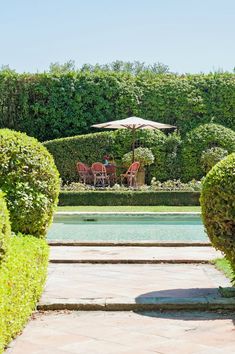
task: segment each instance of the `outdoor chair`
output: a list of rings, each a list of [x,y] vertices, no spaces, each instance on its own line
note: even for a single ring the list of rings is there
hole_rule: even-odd
[[[102,163],[98,162],[92,164],[91,168],[94,178],[94,186],[99,187],[105,187],[106,185],[110,185],[110,182],[109,177],[107,174],[106,168]]]
[[[87,183],[92,183],[93,181],[93,176],[90,168],[85,164],[81,162],[78,162],[76,165],[77,171],[79,175],[79,182],[82,183],[86,184]]]
[[[138,162],[133,162],[129,168],[128,169],[126,173],[122,174],[121,175],[121,184],[122,184],[124,179],[126,179],[128,187],[135,187],[137,183],[136,182],[137,175],[140,165],[140,163]]]

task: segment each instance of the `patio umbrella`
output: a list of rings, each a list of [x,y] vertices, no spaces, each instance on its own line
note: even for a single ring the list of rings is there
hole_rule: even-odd
[[[171,125],[160,123],[153,121],[147,120],[137,117],[133,116],[135,117],[130,117],[125,119],[112,121],[104,123],[92,125],[92,127],[98,128],[115,129],[129,129],[132,133],[132,160],[134,163],[134,157],[135,137],[135,133],[137,129],[147,129],[151,130],[160,129],[169,129],[176,128],[176,127]]]

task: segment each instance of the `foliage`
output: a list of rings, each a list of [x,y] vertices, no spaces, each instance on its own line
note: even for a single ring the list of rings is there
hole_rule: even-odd
[[[140,169],[144,168],[144,166],[151,165],[154,161],[154,156],[152,152],[149,148],[137,147],[139,148],[134,149],[134,153],[135,161],[138,161],[140,164]],[[132,163],[132,159],[133,155],[132,151],[125,154],[122,159],[122,163],[127,166],[131,166],[129,165]]]
[[[95,206],[104,205],[108,206],[127,205],[148,205],[150,206],[161,205],[184,206],[182,205],[188,206],[192,205],[194,206],[199,205],[199,192],[177,191],[134,191],[130,190],[126,191],[120,190],[116,190],[114,191],[84,191],[78,192],[64,191],[60,193],[59,200],[59,205],[63,206],[74,205],[78,206],[81,205],[97,205]]]
[[[202,152],[201,159],[202,167],[206,174],[207,173],[208,173],[213,166],[228,155],[228,151],[220,147],[211,147],[213,148],[206,149],[206,150]]]
[[[112,63],[100,65],[101,64],[90,65],[92,64],[85,64],[81,67],[81,71],[95,72],[99,71],[112,72],[121,72],[128,73],[134,75],[138,75],[141,73],[164,74],[170,73],[169,72],[169,67],[166,65],[162,63],[158,62],[151,64],[153,65],[148,65],[143,62],[136,61],[132,62],[126,62],[119,60],[117,60],[113,62]]]
[[[198,127],[189,132],[186,137],[183,141],[182,148],[182,178],[187,181],[193,178],[197,179],[201,179],[204,174],[203,167],[201,161],[201,157],[204,150],[214,147],[220,147],[227,150],[229,154],[235,151],[235,132],[230,129],[224,127],[220,125],[212,124],[206,124]]]
[[[69,183],[78,181],[78,175],[76,169],[76,165],[77,161],[86,162],[89,166],[94,162],[103,160],[103,156],[107,153],[112,154],[118,166],[122,165],[122,158],[124,154],[130,151],[132,144],[132,134],[127,130],[118,130],[113,132],[104,132],[77,136],[69,138],[57,139],[44,143],[44,144],[53,156],[57,167],[64,183]],[[149,174],[151,179],[155,175],[159,180],[170,178],[169,174],[165,164],[167,157],[171,154],[171,150],[168,145],[168,138],[160,130],[153,131],[141,130],[136,132],[136,139],[147,148],[151,148],[153,154],[155,159],[155,164],[149,167]]]
[[[229,278],[233,283],[235,279],[235,275],[233,270],[231,266],[231,263],[225,258],[218,258],[213,261],[213,263],[217,269],[223,272],[227,278]]]
[[[71,68],[54,66],[52,73],[34,74],[18,74],[11,70],[4,70],[0,72],[0,100],[1,104],[0,117],[0,126],[26,132],[42,141],[92,132],[91,124],[124,118],[133,115],[175,125],[183,135],[200,124],[214,122],[235,130],[235,74],[222,73],[180,76],[172,74],[159,75],[159,67],[141,73],[141,63],[135,66],[115,62],[111,71],[96,70],[92,73],[90,67],[78,72],[68,72]],[[122,65],[127,68],[130,73],[122,72]]]
[[[46,277],[48,258],[48,244],[43,240],[37,239],[31,236],[21,236],[12,237],[9,243],[9,247],[6,259],[2,264],[0,268],[0,353],[2,353],[4,346],[6,346],[12,338],[21,331],[32,311],[35,309],[36,303],[41,294]]]
[[[162,182],[158,181],[157,181],[154,177],[151,182],[151,186],[149,187],[153,190],[158,191],[183,191],[200,191],[201,189],[201,181],[199,181],[193,180],[187,183],[184,183],[179,180],[170,180]]]
[[[83,183],[77,182],[73,182],[69,184],[65,184],[61,186],[61,190],[66,191],[80,191],[89,190],[90,188],[90,186]]]
[[[59,186],[59,178],[57,170],[52,157],[48,152],[44,146],[35,139],[29,137],[25,134],[5,129],[0,130],[0,185],[6,196],[7,203],[10,213],[10,218],[13,231],[27,234],[29,233],[35,236],[41,237],[45,235],[52,220],[53,212],[58,200]]]
[[[76,70],[75,65],[75,61],[71,60],[69,60],[69,61],[63,64],[58,63],[60,62],[51,63],[49,68],[49,72],[54,75],[61,74],[66,74],[70,72],[72,72]]]
[[[11,228],[9,218],[9,214],[4,197],[4,195],[1,191],[0,194],[0,266],[2,261],[3,260],[8,249],[8,245],[10,240],[11,232]]]
[[[235,185],[235,153],[233,153],[214,166],[207,175],[203,183],[201,198],[202,214],[203,220],[208,236],[215,247],[223,252],[231,263],[234,271],[235,269],[235,199],[234,195]]]

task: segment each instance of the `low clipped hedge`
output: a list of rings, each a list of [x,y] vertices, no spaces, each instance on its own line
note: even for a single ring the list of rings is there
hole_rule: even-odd
[[[227,150],[229,154],[230,153],[235,152],[235,132],[232,130],[223,126],[215,124],[203,124],[189,132],[184,140],[183,140],[181,156],[182,162],[182,178],[185,182],[194,179],[200,180],[205,174],[201,161],[202,153],[209,148],[216,147],[220,147]]]
[[[10,240],[11,232],[11,230],[9,218],[9,214],[4,197],[3,193],[0,190],[0,265],[2,261],[3,260],[8,249],[8,245]]]
[[[19,333],[30,315],[35,308],[37,300],[38,300],[42,292],[46,277],[48,261],[48,253],[49,249],[45,240],[39,239],[32,236],[21,236],[12,237],[10,240],[7,256],[0,266],[0,353],[2,353],[4,348],[15,335]]]
[[[59,189],[59,175],[56,167],[53,158],[44,146],[35,139],[27,136],[26,134],[13,131],[6,129],[0,129],[0,185],[6,196],[7,205],[10,213],[10,218],[13,231],[40,237],[44,237],[52,220],[53,212],[57,204]]]
[[[223,252],[231,263],[231,264],[235,272],[235,197],[234,193],[235,189],[235,153],[233,153],[213,167],[211,171],[207,175],[203,183],[201,198],[202,214],[204,224],[208,235],[212,243],[215,247]]]
[[[95,205],[100,206],[104,205],[108,206],[129,205],[151,206],[158,205],[181,206],[195,206],[199,205],[200,192],[182,192],[166,191],[162,192],[142,191],[125,191],[121,192],[107,191],[101,191],[75,192],[65,191],[60,193],[59,198],[59,205],[63,206]]]

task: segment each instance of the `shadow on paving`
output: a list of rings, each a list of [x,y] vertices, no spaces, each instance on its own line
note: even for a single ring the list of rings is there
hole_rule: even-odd
[[[206,320],[204,321],[212,320],[210,321],[218,320],[231,319],[235,327],[235,311],[195,311],[187,310],[189,311],[174,310],[176,311],[170,310],[172,311],[163,311],[159,312],[155,311],[132,311],[134,312],[138,315],[142,316],[146,316],[158,319],[159,318],[171,319],[187,321],[201,321]]]
[[[216,298],[221,298],[221,297],[218,291],[218,288],[185,288],[183,289],[179,288],[177,289],[171,289],[155,291],[150,292],[139,295],[141,296],[136,297],[136,303],[141,303],[147,298],[161,298],[159,299],[166,298],[188,298],[186,299],[194,298],[198,298],[212,296]]]

